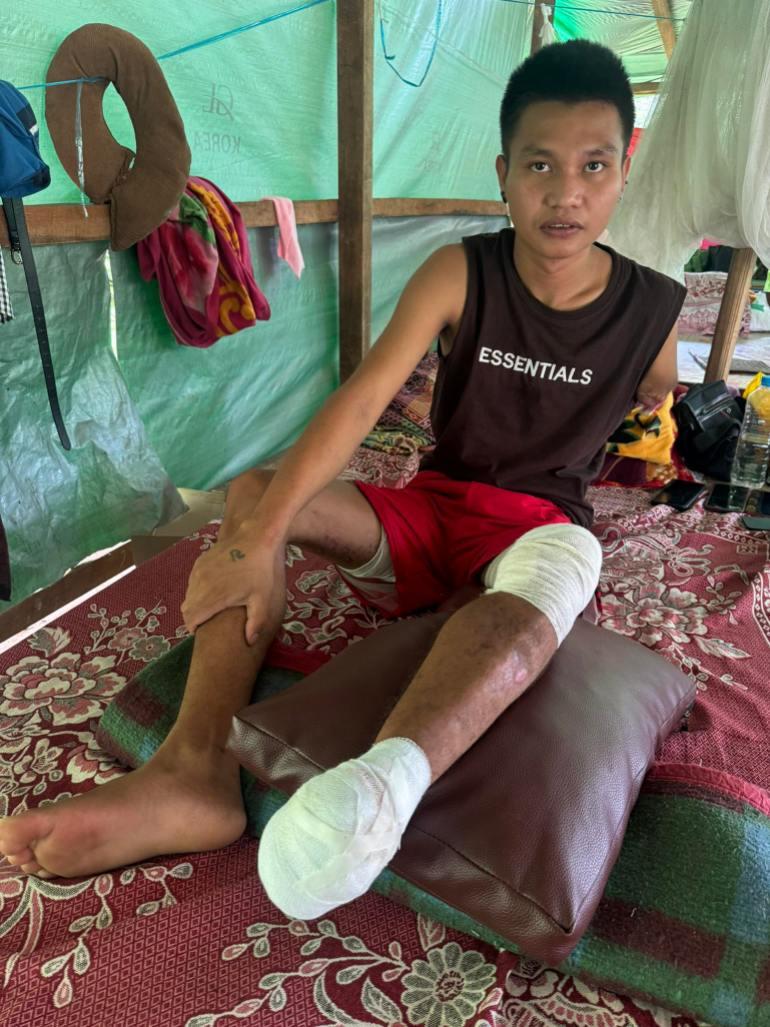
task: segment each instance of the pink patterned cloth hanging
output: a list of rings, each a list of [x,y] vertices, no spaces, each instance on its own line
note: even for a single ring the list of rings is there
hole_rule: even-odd
[[[279,229],[278,256],[287,262],[298,279],[300,278],[305,265],[303,255],[299,243],[293,202],[285,197],[270,196],[266,198],[273,202]]]

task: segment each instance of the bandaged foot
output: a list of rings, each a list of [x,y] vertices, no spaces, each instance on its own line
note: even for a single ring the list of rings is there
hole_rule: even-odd
[[[406,738],[391,738],[378,743],[360,758],[352,759],[306,782],[269,821],[259,844],[258,864],[259,876],[271,901],[288,917],[313,920],[365,893],[399,848],[403,832],[430,783],[431,771],[427,756],[417,744]]]

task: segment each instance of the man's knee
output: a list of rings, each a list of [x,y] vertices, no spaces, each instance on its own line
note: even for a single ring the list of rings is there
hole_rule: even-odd
[[[527,601],[547,617],[555,631],[559,645],[570,631],[576,619],[589,603],[598,584],[602,558],[601,548],[596,538],[588,530],[573,524],[558,524],[539,527],[528,532],[491,562],[484,573],[484,582],[488,593],[509,593]]]

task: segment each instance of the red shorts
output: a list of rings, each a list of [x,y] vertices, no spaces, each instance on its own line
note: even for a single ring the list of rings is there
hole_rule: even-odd
[[[464,585],[478,580],[480,573],[489,562],[531,529],[547,524],[570,523],[570,518],[550,501],[480,483],[456,481],[436,471],[421,471],[403,488],[390,488],[359,482],[355,483],[380,520],[388,542],[396,581],[398,609],[383,605],[383,611],[395,616],[439,604]],[[358,591],[346,576],[345,580],[356,594],[371,604],[371,598]]]

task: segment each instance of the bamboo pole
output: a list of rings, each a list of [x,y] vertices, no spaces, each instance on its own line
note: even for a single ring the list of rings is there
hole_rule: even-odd
[[[667,59],[670,60],[676,43],[676,34],[672,17],[672,10],[670,0],[651,0],[651,2],[654,13],[658,19],[657,24]]]
[[[705,375],[705,383],[727,378],[739,331],[742,316],[756,263],[756,254],[751,248],[735,249],[732,255],[725,289],[717,320]]]

